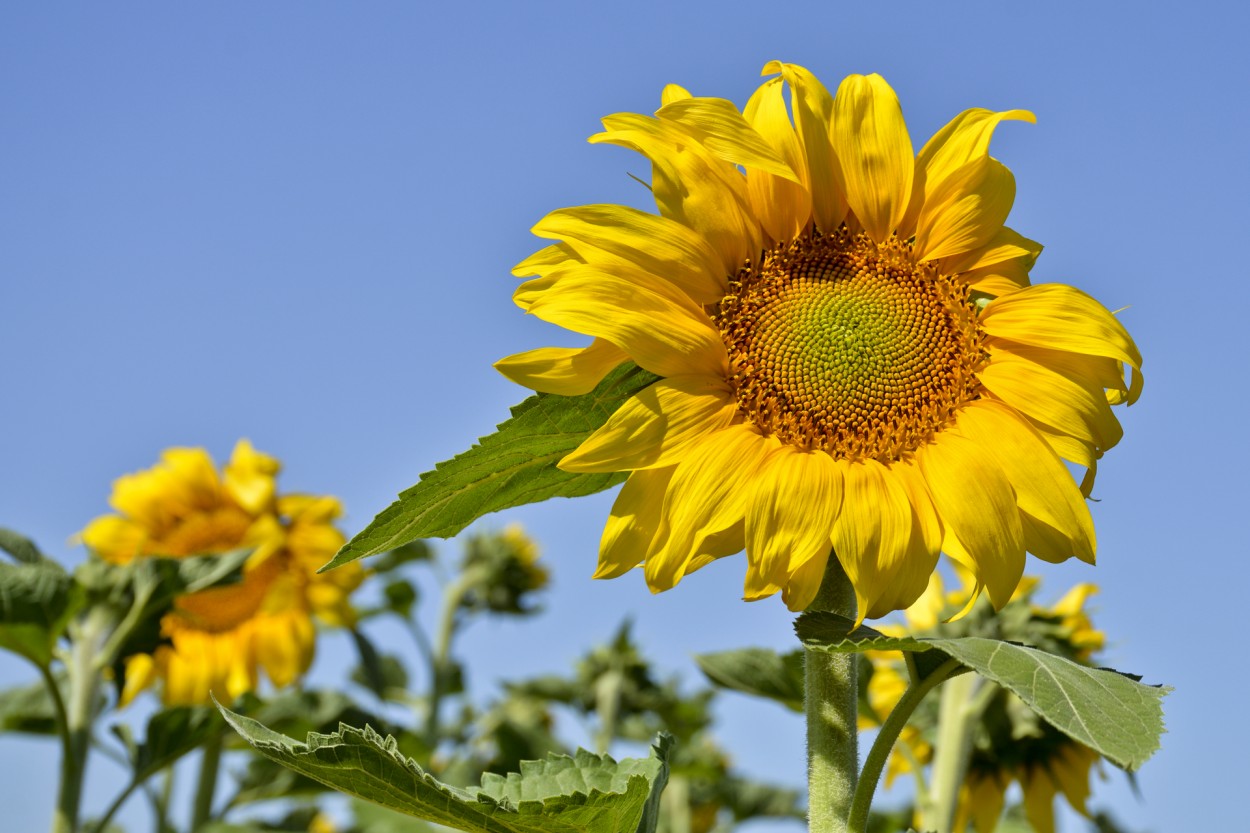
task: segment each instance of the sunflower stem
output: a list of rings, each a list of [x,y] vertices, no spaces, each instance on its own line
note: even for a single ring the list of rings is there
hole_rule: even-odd
[[[851,653],[831,653],[807,649],[805,653],[805,711],[807,723],[809,804],[809,833],[847,833],[849,815],[858,780],[857,713],[858,708],[857,657]],[[836,557],[831,555],[820,589],[807,610],[833,612],[854,619],[856,610],[854,589]]]
[[[70,625],[69,631],[71,646],[67,662],[68,696],[64,704],[67,741],[61,767],[61,779],[52,828],[53,833],[77,833],[82,790],[103,670],[98,663],[100,650],[115,622],[114,612],[102,604],[92,609],[84,619]]]
[[[980,680],[976,674],[965,674],[949,680],[942,686],[939,710],[938,734],[935,742],[930,794],[927,805],[930,810],[929,817],[924,820],[924,828],[939,833],[950,833],[953,829],[959,794],[967,769],[972,747],[973,734],[980,716],[980,710],[968,707],[976,692]]]
[[[189,830],[194,833],[212,819],[212,808],[218,777],[224,737],[220,735],[216,735],[204,744],[191,822]]]

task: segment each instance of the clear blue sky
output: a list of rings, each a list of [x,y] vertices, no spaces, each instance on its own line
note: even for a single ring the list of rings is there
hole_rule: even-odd
[[[648,174],[640,156],[584,142],[608,112],[654,110],[665,82],[744,103],[770,58],[805,64],[833,88],[847,72],[881,72],[898,91],[917,146],[952,115],[969,106],[1033,109],[1038,125],[1005,124],[993,151],[1015,172],[1019,192],[1010,225],[1047,245],[1033,278],[1075,283],[1121,313],[1145,355],[1146,394],[1123,418],[1127,437],[1105,460],[1097,483],[1098,567],[1037,565],[1053,595],[1079,579],[1099,582],[1097,622],[1111,634],[1110,664],[1172,686],[1163,751],[1140,772],[1141,802],[1115,772],[1091,802],[1154,831],[1245,831],[1244,797],[1229,790],[1250,743],[1237,692],[1250,685],[1238,645],[1246,606],[1247,392],[1238,382],[1250,299],[1243,242],[1249,219],[1246,11],[1240,4],[1032,4],[1023,12],[1000,3],[793,3],[468,3],[6,4],[0,11],[0,375],[5,396],[0,444],[0,524],[22,529],[69,562],[83,556],[64,542],[105,506],[112,478],[150,464],[166,445],[203,445],[222,458],[241,435],[286,461],[285,488],[340,494],[354,533],[423,471],[490,430],[525,393],[489,369],[498,357],[560,338],[512,306],[510,266],[536,248],[527,228],[552,208],[592,202],[644,203],[645,194],[625,173]],[[541,541],[557,582],[547,617],[525,628],[477,628],[465,641],[480,681],[562,666],[630,613],[640,639],[667,667],[694,675],[688,654],[749,644],[790,647],[790,617],[779,602],[740,603],[741,562],[729,558],[656,598],[634,576],[606,583],[588,580],[610,495],[513,511],[491,522],[523,521]],[[723,734],[744,769],[798,784],[803,774],[800,718],[735,697],[722,699]],[[10,830],[45,830],[53,799],[54,746],[0,737],[0,801]],[[99,765],[88,801],[98,810],[111,770]],[[32,678],[21,664],[3,663],[0,683]]]

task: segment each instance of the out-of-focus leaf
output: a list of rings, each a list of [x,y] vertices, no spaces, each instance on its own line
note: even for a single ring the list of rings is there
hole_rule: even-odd
[[[75,592],[74,581],[59,565],[47,560],[34,563],[0,564],[0,646],[23,656],[45,668],[49,665],[57,642],[77,608],[80,595]]]
[[[8,554],[20,563],[35,564],[48,560],[44,554],[37,547],[32,540],[8,528],[0,527],[0,550]]]
[[[49,735],[57,733],[57,716],[53,701],[45,684],[40,682],[29,685],[11,688],[0,691],[0,731],[6,731],[42,735]]]
[[[696,661],[709,680],[720,687],[775,701],[794,711],[803,712],[804,687],[803,651],[795,651],[782,655],[767,648],[746,648],[694,656]]]

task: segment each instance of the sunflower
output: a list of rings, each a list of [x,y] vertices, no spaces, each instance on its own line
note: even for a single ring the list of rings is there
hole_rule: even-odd
[[[804,609],[817,593],[832,550],[855,587],[860,619],[907,607],[922,593],[941,551],[966,567],[998,608],[1007,602],[1023,572],[1026,550],[1047,561],[1095,560],[1094,528],[1085,502],[1098,458],[1122,436],[1109,405],[1135,401],[1141,390],[1140,354],[1124,327],[1098,302],[1069,285],[1030,285],[1028,274],[1042,247],[1004,225],[1015,195],[1013,174],[987,152],[992,133],[1002,120],[1035,121],[1028,111],[965,110],[915,153],[895,93],[879,75],[847,77],[833,96],[804,68],[772,61],[745,108],[668,85],[655,117],[626,113],[608,116],[592,141],[628,146],[650,159],[657,215],[619,205],[591,205],[554,211],[533,227],[536,235],[557,241],[518,264],[515,303],[535,317],[594,339],[585,348],[544,348],[510,356],[496,365],[506,377],[538,391],[569,395],[588,393],[615,367],[629,360],[660,378],[625,403],[558,466],[568,472],[629,472],[604,531],[596,577],[617,577],[641,563],[653,592],[670,589],[686,574],[720,557],[747,550],[746,599],[781,593],[791,610]],[[1087,469],[1082,489],[1062,461]]]
[[[252,548],[239,582],[179,596],[161,622],[162,644],[153,651],[127,658],[123,703],[160,680],[166,705],[206,703],[210,692],[232,698],[256,688],[261,668],[276,687],[291,684],[309,668],[314,652],[313,615],[332,625],[349,625],[355,618],[347,597],[364,576],[358,564],[319,575],[315,571],[329,560],[345,540],[333,523],[341,513],[340,503],[333,497],[276,493],[279,462],[241,439],[220,475],[207,451],[199,448],[170,448],[153,468],[118,478],[109,501],[117,513],[95,518],[80,535],[93,555],[118,565],[148,556],[181,557],[217,554],[240,548]]]

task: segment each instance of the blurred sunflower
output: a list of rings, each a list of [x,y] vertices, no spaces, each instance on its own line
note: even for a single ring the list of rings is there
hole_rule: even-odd
[[[615,367],[628,360],[662,378],[630,399],[559,465],[570,472],[630,472],[603,533],[597,577],[615,577],[644,562],[647,582],[658,593],[716,558],[747,550],[746,598],[782,593],[790,609],[806,608],[817,592],[832,548],[855,587],[860,618],[907,607],[920,595],[941,551],[965,565],[997,606],[1006,604],[1021,577],[1026,550],[1048,561],[1094,560],[1094,528],[1081,492],[1062,460],[1085,466],[1088,491],[1098,458],[1122,436],[1109,405],[1135,401],[1141,389],[1140,355],[1127,332],[1104,306],[1066,284],[1029,286],[1028,273],[1042,247],[1003,225],[1014,200],[1014,177],[987,152],[992,132],[1002,120],[1035,120],[1028,111],[965,110],[915,153],[896,97],[881,76],[849,76],[832,96],[807,69],[773,61],[744,109],[668,85],[655,118],[625,112],[603,119],[606,130],[590,140],[632,147],[650,159],[658,216],[621,205],[593,205],[554,211],[533,228],[538,236],[558,240],[516,266],[517,276],[532,276],[513,295],[517,305],[540,319],[595,338],[586,348],[542,348],[503,359],[496,366],[508,377],[537,391],[576,396],[590,391]]]
[[[1090,775],[1101,756],[1038,718],[1033,711],[1009,691],[993,686],[978,719],[967,771],[960,789],[954,828],[960,833],[970,826],[979,833],[993,833],[1004,810],[1007,789],[1017,780],[1022,788],[1025,817],[1037,833],[1054,833],[1054,798],[1061,793],[1075,810],[1085,815],[1090,789]],[[1035,577],[1025,576],[1011,602],[996,616],[981,604],[955,625],[947,625],[942,635],[981,635],[1042,645],[1050,652],[1090,666],[1092,655],[1103,647],[1106,636],[1095,628],[1084,605],[1098,587],[1079,583],[1052,606],[1035,605],[1033,597],[1040,582]],[[868,652],[872,665],[867,694],[871,714],[860,718],[860,730],[880,726],[908,687],[903,662],[898,652]],[[899,774],[917,771],[933,761],[933,749],[929,741],[937,732],[938,711],[931,705],[915,713],[891,753],[886,772],[887,786]],[[919,602],[905,612],[908,626],[887,626],[878,629],[893,635],[925,635],[945,617],[968,609],[969,587],[946,594],[936,573]]]
[[[307,670],[314,655],[314,615],[330,625],[349,625],[355,618],[347,597],[362,580],[363,570],[355,564],[319,575],[315,571],[328,561],[345,541],[333,522],[342,512],[338,500],[329,496],[279,495],[275,485],[280,463],[241,439],[220,474],[203,448],[168,448],[154,468],[120,477],[114,484],[110,502],[116,513],[93,519],[80,536],[93,555],[118,565],[149,556],[181,557],[217,554],[240,548],[252,549],[238,583],[179,596],[161,622],[162,644],[152,652],[127,658],[123,704],[157,681],[163,682],[162,696],[166,705],[206,703],[210,692],[229,699],[257,688],[260,668],[275,686],[289,685]]]

